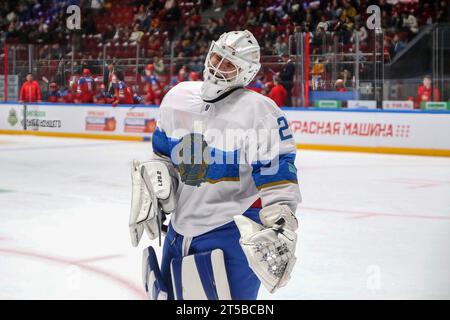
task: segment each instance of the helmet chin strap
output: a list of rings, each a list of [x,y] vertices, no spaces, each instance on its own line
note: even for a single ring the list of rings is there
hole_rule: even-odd
[[[201,96],[203,100],[203,101],[207,102],[212,103],[216,102],[226,97],[230,94],[238,89],[243,88],[242,86],[233,86],[225,88],[223,86],[219,86],[211,83],[206,83],[206,81],[205,81],[202,86],[201,91]]]

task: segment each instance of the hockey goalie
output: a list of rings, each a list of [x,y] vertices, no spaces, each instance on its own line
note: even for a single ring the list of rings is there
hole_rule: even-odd
[[[254,36],[248,30],[223,33],[217,41],[213,41],[205,61],[204,81],[181,82],[167,93],[160,106],[160,117],[152,140],[153,154],[151,159],[141,162],[134,160],[132,170],[133,195],[129,225],[133,247],[137,246],[144,232],[153,240],[164,236],[162,259],[159,265],[154,249],[149,247],[143,251],[143,280],[149,299],[256,299],[261,283],[272,293],[288,283],[296,260],[295,253],[298,224],[295,214],[297,206],[301,200],[295,164],[296,145],[284,114],[271,99],[245,88],[260,70],[260,48]],[[164,222],[170,213],[170,223]]]

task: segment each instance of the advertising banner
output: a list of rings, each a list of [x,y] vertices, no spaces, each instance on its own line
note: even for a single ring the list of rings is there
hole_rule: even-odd
[[[305,109],[284,109],[291,129],[297,144],[315,146],[318,150],[321,145],[329,149],[334,147],[374,148],[390,148],[405,149],[432,150],[428,154],[435,154],[433,150],[441,150],[440,154],[450,154],[450,112],[414,111],[352,110],[345,110]],[[150,138],[156,127],[159,109],[155,107],[148,107],[92,105],[36,104],[30,105],[3,103],[0,106],[0,133],[12,133],[26,130],[27,132],[47,135],[109,138],[143,140]],[[426,151],[415,154],[427,154]]]
[[[383,109],[392,110],[410,110],[414,109],[414,102],[409,100],[407,101],[386,100],[385,100],[383,102]]]
[[[347,146],[376,147],[418,148],[450,150],[450,114],[414,113],[363,112],[339,111],[320,112],[306,111],[290,111],[286,111],[290,127],[298,144],[332,145]]]
[[[377,108],[376,101],[374,100],[348,100],[347,103],[347,108],[350,109],[375,109]]]
[[[58,133],[88,134],[150,137],[156,127],[156,123],[159,109],[151,107],[143,107],[117,106],[119,107],[88,105],[34,104],[25,105],[15,104],[2,104],[0,107],[0,129],[7,130],[22,130]]]

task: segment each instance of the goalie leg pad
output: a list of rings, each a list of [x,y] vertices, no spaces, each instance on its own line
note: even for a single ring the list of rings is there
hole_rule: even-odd
[[[223,252],[219,248],[211,251],[202,253],[195,254],[173,259],[171,263],[171,271],[175,298],[178,300],[231,300],[231,297],[225,265]]]
[[[165,283],[162,277],[159,266],[155,251],[151,245],[147,248],[143,250],[143,281],[144,285],[147,295],[150,300],[168,300],[168,288]]]

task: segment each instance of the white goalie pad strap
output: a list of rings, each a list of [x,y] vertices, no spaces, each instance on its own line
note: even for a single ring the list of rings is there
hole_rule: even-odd
[[[241,215],[233,217],[239,229],[241,235],[240,242],[242,248],[247,258],[250,267],[270,293],[274,293],[277,289],[286,285],[290,278],[291,273],[296,261],[295,254],[295,250],[297,239],[297,234],[288,229],[267,228],[251,220],[244,216]]]
[[[158,215],[161,208],[165,212],[169,213],[175,210],[176,204],[176,192],[178,185],[177,177],[172,176],[169,172],[169,169],[165,163],[161,161],[150,161],[142,163],[134,159],[132,169],[132,197],[131,210],[129,222],[130,233],[133,246],[137,246],[142,235],[144,229],[151,240],[155,239],[159,234],[160,227],[162,223],[161,219]]]
[[[217,249],[208,252],[190,255],[172,260],[171,265],[171,270],[174,295],[177,300],[231,300],[231,296],[225,266],[223,253],[221,249]]]
[[[143,250],[143,262],[142,271],[143,281],[145,289],[147,296],[150,300],[168,300],[168,289],[162,278],[157,258],[154,250],[151,246]]]

